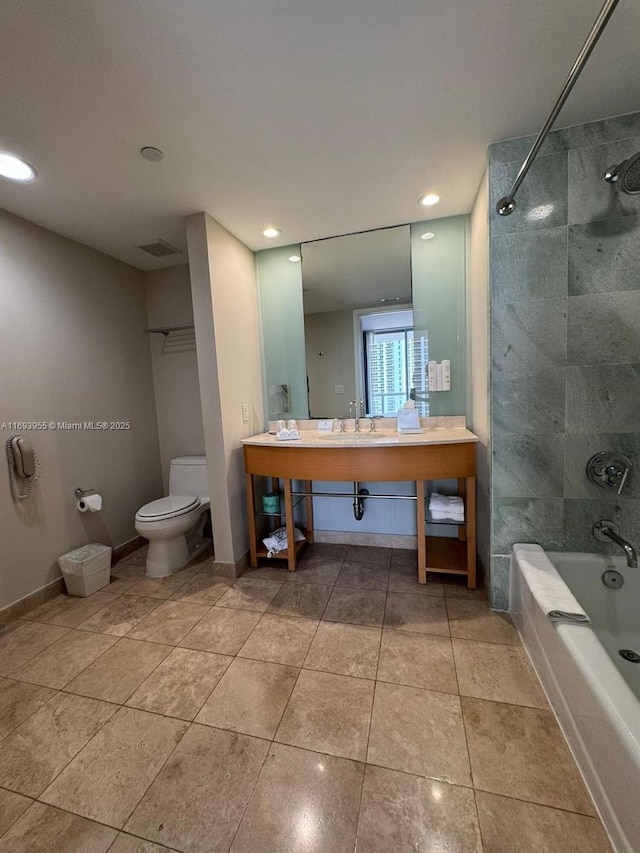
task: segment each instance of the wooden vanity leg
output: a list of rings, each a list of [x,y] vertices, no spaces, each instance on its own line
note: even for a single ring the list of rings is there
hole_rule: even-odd
[[[426,584],[427,579],[426,576],[427,556],[426,549],[425,503],[425,483],[423,479],[416,481],[417,504],[416,511],[417,535],[418,567],[418,579],[420,584]]]
[[[257,536],[256,527],[254,498],[253,479],[253,475],[247,473],[245,476],[246,480],[246,492],[248,519],[248,524],[250,544],[250,564],[252,568],[256,568],[258,564],[257,559],[257,544],[256,540]]]
[[[307,542],[311,544],[314,542],[314,532],[313,509],[313,498],[308,495],[305,499],[306,531]],[[304,481],[304,489],[307,493],[312,491],[312,481]]]
[[[466,484],[466,478],[458,478],[458,495],[462,497],[466,508],[466,491],[467,493]],[[458,525],[458,540],[463,541],[467,538],[467,532],[466,525]]]
[[[467,477],[466,482],[467,528],[467,554],[468,576],[468,589],[476,589],[476,484],[476,477]]]
[[[292,481],[288,478],[283,479],[285,506],[285,522],[287,534],[288,550],[288,567],[289,571],[295,571],[296,567],[296,546],[294,534],[294,524],[292,494]]]

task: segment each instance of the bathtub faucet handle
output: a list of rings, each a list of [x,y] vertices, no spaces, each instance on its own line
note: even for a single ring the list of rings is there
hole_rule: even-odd
[[[615,451],[601,451],[590,458],[587,464],[586,472],[590,481],[606,489],[617,488],[617,494],[621,494],[632,467],[631,461],[625,454]]]
[[[620,469],[613,468],[610,473],[614,480],[614,485],[617,480],[620,484],[618,489],[617,494],[620,495],[622,491],[626,481],[630,468],[625,466],[623,473]]]

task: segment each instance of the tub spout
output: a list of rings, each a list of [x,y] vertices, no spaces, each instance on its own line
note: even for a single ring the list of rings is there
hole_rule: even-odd
[[[595,537],[601,541],[605,541],[600,537],[606,537],[621,547],[624,551],[626,556],[627,564],[628,568],[638,568],[637,553],[633,546],[616,532],[611,525],[605,521],[601,521],[594,524],[593,532]]]

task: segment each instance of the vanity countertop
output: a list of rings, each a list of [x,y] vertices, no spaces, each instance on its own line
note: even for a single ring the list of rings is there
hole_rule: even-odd
[[[386,446],[412,446],[450,444],[475,442],[479,440],[476,435],[462,426],[436,427],[424,428],[422,433],[399,434],[397,431],[389,429],[376,429],[376,433],[370,433],[367,426],[360,433],[353,431],[353,426],[348,432],[320,432],[316,429],[301,429],[301,439],[278,441],[275,435],[270,433],[264,433],[241,440],[244,445],[283,447],[290,448],[298,447],[335,449],[339,447],[348,448]]]

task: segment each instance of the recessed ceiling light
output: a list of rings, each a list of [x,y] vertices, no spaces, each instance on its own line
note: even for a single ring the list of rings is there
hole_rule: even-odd
[[[422,233],[421,238],[423,240],[429,240],[433,239],[436,235],[432,232],[427,232],[423,234]]]
[[[281,234],[280,230],[274,227],[267,227],[262,232],[264,236],[270,239],[276,238]]]
[[[159,162],[163,160],[165,155],[160,149],[150,146],[145,146],[140,149],[140,153],[143,158],[150,162]]]
[[[440,200],[440,196],[435,193],[430,193],[425,195],[419,199],[419,204],[426,207],[431,206],[437,204]]]
[[[35,179],[37,175],[36,170],[22,159],[14,155],[7,152],[0,152],[0,175],[12,180],[22,182],[29,182]]]
[[[293,255],[289,256],[288,260],[293,263],[296,263],[301,261],[301,257],[298,255]]]

